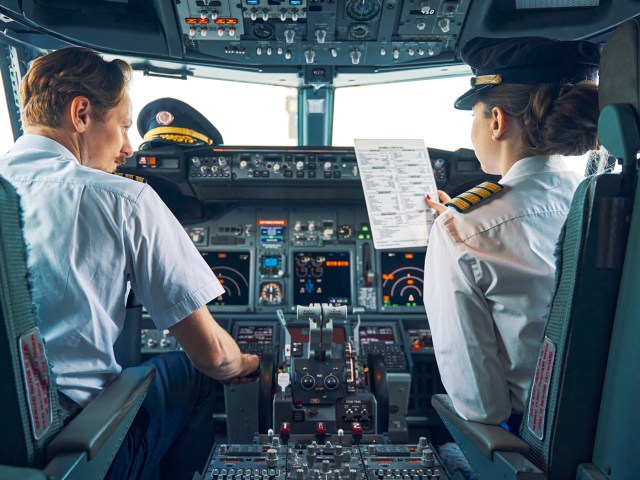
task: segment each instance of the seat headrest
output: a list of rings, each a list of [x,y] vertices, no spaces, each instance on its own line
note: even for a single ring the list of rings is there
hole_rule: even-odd
[[[631,19],[617,27],[607,40],[602,52],[599,68],[599,97],[600,111],[608,104],[630,104],[635,110],[637,118],[639,121],[640,103],[640,24],[637,19]]]

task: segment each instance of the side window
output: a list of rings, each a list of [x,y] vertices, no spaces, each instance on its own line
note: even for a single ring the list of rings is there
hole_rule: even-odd
[[[0,80],[0,154],[2,154],[9,150],[12,145],[14,140],[5,96],[4,87]]]

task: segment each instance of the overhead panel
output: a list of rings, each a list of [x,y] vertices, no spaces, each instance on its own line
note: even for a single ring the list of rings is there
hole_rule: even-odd
[[[238,2],[226,0],[190,0],[180,2],[175,6],[180,21],[187,54],[207,55],[233,64],[262,65],[268,68],[272,65],[362,66],[381,67],[428,64],[444,60],[451,60],[471,0],[242,0]]]

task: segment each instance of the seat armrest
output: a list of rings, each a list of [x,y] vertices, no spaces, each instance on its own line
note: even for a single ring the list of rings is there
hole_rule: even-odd
[[[152,367],[139,366],[125,369],[60,432],[50,443],[47,448],[47,456],[49,460],[62,453],[85,451],[89,459],[93,459],[99,449],[114,432],[132,410],[139,408],[156,373]]]
[[[440,394],[432,395],[432,405],[448,427],[451,425],[473,445],[486,459],[493,460],[493,452],[516,452],[521,454],[527,459],[529,455],[529,445],[520,438],[501,427],[496,425],[490,425],[466,420],[459,416],[454,407],[452,401],[448,395]]]

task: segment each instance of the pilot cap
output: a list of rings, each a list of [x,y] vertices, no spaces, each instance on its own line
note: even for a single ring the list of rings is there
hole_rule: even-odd
[[[149,103],[142,108],[137,120],[137,128],[144,141],[139,149],[141,150],[168,143],[173,143],[184,146],[219,145],[223,143],[223,139],[219,131],[199,112],[189,105],[179,100],[172,98],[160,98]]]
[[[475,77],[471,78],[471,88],[456,100],[454,104],[455,108],[462,110],[471,110],[480,93],[501,84],[577,83],[581,81],[595,79],[600,56],[600,46],[587,41],[561,41],[538,37],[528,37],[500,39],[478,37],[465,44],[460,53],[461,59],[472,68]]]

